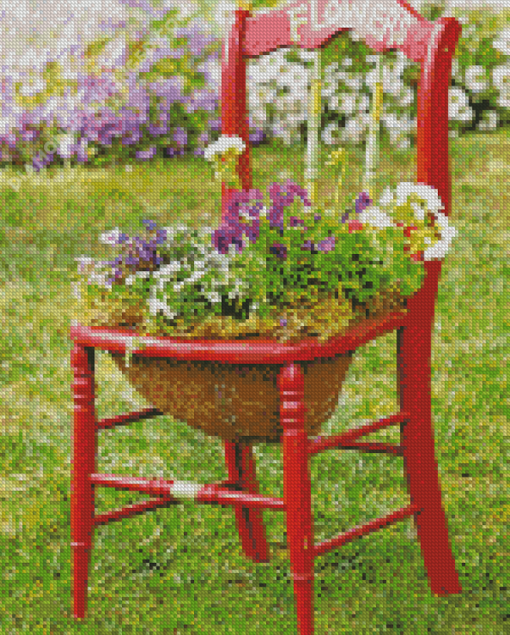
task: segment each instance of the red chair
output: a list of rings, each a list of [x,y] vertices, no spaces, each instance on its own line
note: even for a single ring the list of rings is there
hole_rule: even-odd
[[[168,338],[144,338],[145,346],[133,353],[141,356],[234,363],[272,363],[281,365],[279,379],[284,478],[284,499],[258,495],[254,460],[250,445],[225,442],[225,455],[229,479],[222,483],[204,484],[127,477],[96,473],[96,431],[162,414],[156,408],[98,421],[95,415],[94,348],[124,353],[134,337],[133,332],[73,325],[70,335],[75,344],[72,354],[74,404],[74,451],[72,493],[72,545],[74,560],[74,617],[85,617],[89,561],[94,527],[187,498],[199,503],[216,503],[233,506],[244,553],[256,562],[267,562],[269,557],[261,509],[285,510],[288,542],[300,635],[313,634],[314,558],[398,520],[413,515],[432,591],[439,596],[462,592],[449,541],[447,523],[442,504],[435,453],[431,413],[431,338],[441,262],[425,262],[426,275],[422,289],[408,301],[408,313],[394,313],[385,319],[375,320],[322,344],[305,342],[291,346],[254,339],[248,348],[238,341],[190,341]],[[238,10],[223,59],[222,124],[224,134],[242,136],[248,148],[239,160],[239,173],[245,190],[251,186],[246,108],[246,59],[292,43],[308,48],[318,47],[345,27],[368,29],[367,44],[378,51],[396,47],[422,66],[418,94],[418,181],[436,187],[448,214],[450,210],[450,186],[448,160],[448,90],[452,58],[461,28],[454,18],[442,18],[430,24],[402,0],[382,0],[350,4],[339,0],[336,16],[348,22],[337,23],[331,0],[304,0],[284,9],[250,16],[249,10]],[[395,415],[337,436],[310,440],[304,430],[303,374],[298,362],[352,351],[381,335],[397,329],[398,386],[401,410]],[[403,455],[411,504],[393,513],[318,544],[314,544],[308,458],[330,448],[343,448]],[[105,514],[94,514],[94,487],[103,486],[144,492],[157,498]],[[361,443],[358,438],[396,423],[401,425],[401,444]],[[231,190],[223,189],[223,203],[227,202]],[[329,4],[328,20],[321,12]],[[384,33],[379,42],[372,33]],[[369,6],[371,14],[359,10]]]

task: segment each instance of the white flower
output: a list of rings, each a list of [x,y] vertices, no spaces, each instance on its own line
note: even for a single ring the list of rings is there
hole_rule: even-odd
[[[384,191],[379,200],[379,205],[386,206],[390,206],[394,204],[395,202],[395,195],[393,190],[389,187],[387,187]]]
[[[170,277],[182,269],[182,265],[180,261],[173,261],[168,264],[163,266],[159,269],[153,273],[153,277],[157,278]]]
[[[164,296],[164,300],[161,300],[155,297],[150,297],[147,302],[148,302],[150,314],[154,316],[157,315],[160,310],[165,314],[165,316],[171,319],[177,315],[177,313],[173,312],[167,303],[167,296]]]
[[[360,143],[362,137],[366,131],[369,125],[370,119],[369,113],[361,112],[347,120],[344,128],[342,132],[342,140],[355,143]]]
[[[189,226],[185,224],[180,223],[175,225],[163,228],[166,231],[167,241],[171,241],[175,238],[178,233],[186,232],[189,231]]]
[[[471,91],[476,93],[484,91],[487,88],[488,84],[485,67],[481,65],[473,65],[466,69],[466,85]]]
[[[108,276],[108,272],[99,273],[93,272],[89,277],[87,283],[89,285],[95,285],[109,289],[111,288],[111,284],[107,283]]]
[[[223,154],[229,150],[234,149],[240,154],[244,152],[246,147],[244,142],[239,136],[232,136],[222,135],[218,140],[206,148],[204,154],[204,158],[209,161],[213,160],[217,154]]]
[[[221,302],[221,295],[217,292],[212,291],[212,292],[207,293],[206,296],[209,301],[215,303]]]
[[[478,127],[479,130],[493,130],[497,128],[499,121],[499,114],[495,111],[485,111],[483,114],[483,119],[479,122]]]
[[[352,58],[346,57],[342,62],[342,66],[345,68],[352,66],[353,62]]]
[[[23,84],[19,91],[22,96],[33,96],[45,90],[46,85],[45,81],[41,78],[37,78],[32,81],[31,84]]]
[[[401,205],[407,202],[408,197],[413,193],[427,205],[427,210],[435,214],[440,210],[443,209],[443,204],[435,188],[422,183],[406,182],[402,182],[397,185],[396,192],[396,204]],[[417,204],[414,209],[419,208]]]
[[[510,28],[504,28],[499,34],[498,38],[493,40],[492,44],[493,48],[506,55],[510,55]]]
[[[121,231],[118,227],[111,231],[101,234],[99,241],[103,244],[109,244],[111,245],[118,244],[118,241],[121,234]]]
[[[443,259],[449,250],[452,241],[457,235],[457,230],[452,226],[450,226],[447,216],[440,212],[436,213],[436,220],[441,230],[441,239],[436,243],[424,251],[424,260],[429,261],[435,259]]]
[[[498,98],[497,102],[500,107],[506,108],[510,107],[510,66],[504,65],[506,66],[499,66],[494,68],[493,73],[493,83],[495,87],[499,89],[502,92]]]
[[[448,118],[461,121],[470,121],[474,115],[473,111],[469,106],[469,100],[467,94],[463,89],[454,87],[449,89]]]
[[[332,122],[324,129],[321,136],[324,143],[328,145],[334,145],[339,143],[340,139],[340,129],[337,123]]]
[[[96,263],[94,259],[90,257],[84,256],[77,257],[73,259],[78,262],[78,269],[80,273],[87,272],[94,268]]]
[[[378,229],[382,229],[393,226],[393,223],[390,217],[384,212],[375,206],[370,206],[357,215],[357,219],[363,224],[367,224],[372,226]]]

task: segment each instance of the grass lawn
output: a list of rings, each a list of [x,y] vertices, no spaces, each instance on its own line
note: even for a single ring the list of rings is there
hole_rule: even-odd
[[[0,632],[5,634],[134,633],[271,635],[296,632],[294,595],[290,578],[283,514],[265,510],[272,557],[270,564],[255,565],[243,557],[232,510],[184,503],[96,529],[92,559],[88,620],[76,624],[71,616],[70,484],[72,415],[68,298],[72,290],[66,274],[75,270],[74,256],[99,254],[98,233],[117,227],[139,230],[141,218],[151,218],[164,225],[185,217],[214,226],[219,220],[219,194],[209,166],[200,158],[183,158],[104,170],[83,168],[53,169],[25,180],[18,193],[7,187],[8,169],[0,173],[0,595]],[[501,635],[510,632],[508,460],[508,257],[510,209],[510,137],[502,132],[451,140],[454,223],[460,234],[443,266],[433,344],[433,408],[438,462],[453,548],[464,591],[461,595],[438,599],[430,593],[418,543],[409,519],[316,559],[316,633],[412,633]],[[316,542],[408,503],[400,458],[333,451],[313,458],[312,471]],[[99,433],[98,471],[209,482],[226,478],[221,443],[167,416]],[[326,434],[396,412],[395,334],[390,334],[360,350],[349,372],[335,415],[322,429]],[[97,352],[98,418],[150,406],[138,396],[104,353]],[[302,152],[262,146],[253,150],[255,185],[263,188],[283,170],[302,180]],[[279,446],[256,446],[262,492],[282,496],[282,466]],[[414,150],[400,155],[385,147],[382,171],[395,182],[414,178]],[[108,510],[141,499],[142,495],[98,488],[98,510]],[[362,151],[352,152],[353,190],[358,188]],[[382,432],[375,437],[392,439],[397,431]],[[325,177],[320,187],[326,195],[331,182]]]

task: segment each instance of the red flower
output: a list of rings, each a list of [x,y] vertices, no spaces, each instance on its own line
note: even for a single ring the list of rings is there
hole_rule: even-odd
[[[349,229],[349,233],[353,233],[354,231],[358,231],[363,229],[363,226],[361,222],[355,219],[351,221],[349,221],[349,226],[348,224]]]
[[[415,261],[416,262],[420,262],[424,261],[424,252],[422,251],[420,251],[410,256],[411,260]]]
[[[404,232],[404,236],[408,238],[411,234],[411,232],[418,229],[418,227],[414,226],[409,226],[405,228]]]

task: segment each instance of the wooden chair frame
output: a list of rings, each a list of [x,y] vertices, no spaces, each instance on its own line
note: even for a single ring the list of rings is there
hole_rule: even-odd
[[[422,288],[409,300],[407,314],[396,312],[383,319],[370,321],[322,344],[309,340],[290,346],[267,340],[238,341],[189,340],[166,337],[145,337],[143,348],[133,350],[133,355],[242,364],[278,364],[284,481],[284,499],[258,495],[254,457],[250,445],[226,442],[224,450],[229,479],[219,483],[203,484],[99,474],[96,470],[97,431],[163,414],[154,408],[97,421],[95,411],[94,353],[96,348],[121,353],[132,348],[136,334],[129,330],[88,327],[78,324],[71,326],[74,409],[74,452],[71,505],[72,543],[74,570],[74,617],[83,618],[86,612],[89,563],[94,527],[186,499],[233,506],[244,554],[256,562],[268,562],[269,556],[261,509],[285,510],[290,558],[300,635],[310,635],[314,632],[313,573],[315,557],[391,523],[413,515],[432,592],[441,596],[461,592],[443,509],[435,454],[431,410],[431,341],[441,261],[425,262],[426,274]],[[400,411],[393,416],[335,436],[310,440],[304,430],[303,370],[296,362],[347,353],[392,330],[397,330],[398,384]],[[308,458],[333,447],[403,455],[411,502],[408,506],[321,543],[314,544]],[[374,49],[398,48],[422,65],[418,94],[418,140],[417,181],[437,188],[448,215],[451,207],[448,156],[448,92],[451,64],[461,27],[454,18],[441,18],[431,24],[402,0],[381,0],[377,3],[355,0],[354,5],[388,8],[404,15],[405,32],[386,31],[382,41],[371,40]],[[248,120],[246,110],[246,59],[295,43],[309,49],[322,45],[342,29],[335,23],[313,30],[317,16],[308,14],[328,2],[342,5],[346,0],[303,0],[280,10],[251,15],[249,10],[239,10],[223,52],[222,97],[222,134],[242,136],[247,148],[239,160],[238,170],[244,190],[251,187]],[[137,491],[154,496],[152,500],[101,515],[94,512],[94,491],[97,485]],[[396,423],[401,426],[401,444],[361,443],[358,438]],[[223,212],[233,190],[222,187]]]

